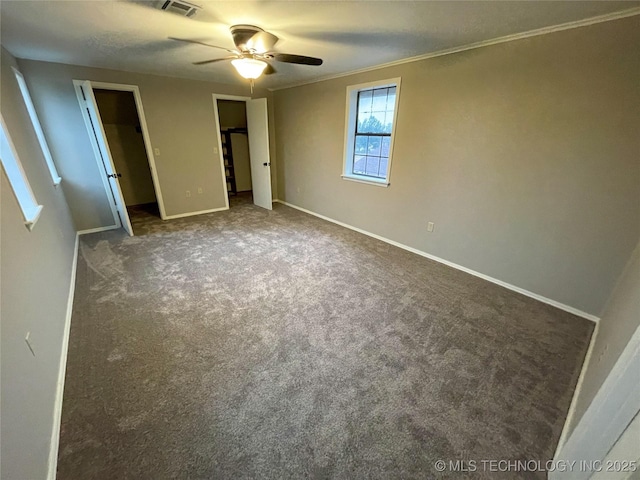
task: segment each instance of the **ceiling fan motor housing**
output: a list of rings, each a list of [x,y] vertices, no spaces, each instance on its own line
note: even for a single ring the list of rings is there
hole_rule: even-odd
[[[243,52],[250,50],[247,44],[255,34],[259,32],[265,31],[259,27],[250,25],[235,25],[230,27],[230,31],[232,35],[235,45]]]

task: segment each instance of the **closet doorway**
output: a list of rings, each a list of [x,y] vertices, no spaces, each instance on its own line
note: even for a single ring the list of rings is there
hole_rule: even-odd
[[[252,192],[251,165],[249,149],[249,139],[247,125],[246,106],[244,101],[224,100],[218,99],[217,104],[220,126],[221,141],[228,195],[230,196],[230,206],[241,203],[252,202]]]
[[[116,171],[120,175],[118,180],[129,216],[150,215],[160,217],[158,202],[155,191],[139,118],[133,93],[128,91],[94,88],[93,91],[105,134]]]
[[[136,85],[115,84],[85,80],[72,80],[108,200],[113,215],[114,225],[105,227],[106,229],[123,227],[130,236],[134,234],[129,212],[142,204],[144,209],[151,210],[151,214],[144,212],[144,216],[159,216],[164,220],[166,217],[148,130],[139,89]],[[149,191],[149,175],[151,179],[151,191]]]
[[[220,162],[223,176],[222,181],[228,195],[229,207],[250,203],[268,210],[272,209],[271,175],[269,145],[267,98],[252,99],[248,97],[241,97],[213,94],[215,121],[218,140]]]

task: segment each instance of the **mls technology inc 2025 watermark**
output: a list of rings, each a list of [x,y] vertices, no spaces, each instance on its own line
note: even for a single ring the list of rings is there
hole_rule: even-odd
[[[564,472],[635,472],[638,468],[637,461],[557,461],[551,460],[547,461],[533,460],[506,460],[484,459],[482,460],[437,460],[434,464],[434,469],[439,472],[458,472],[462,473],[485,472],[551,472],[555,471]]]

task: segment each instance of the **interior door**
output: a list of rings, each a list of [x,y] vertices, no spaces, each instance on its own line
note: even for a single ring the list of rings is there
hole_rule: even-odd
[[[248,100],[246,103],[247,125],[248,131],[252,186],[254,204],[263,208],[272,210],[271,173],[270,165],[267,98],[260,99]]]
[[[109,180],[109,184],[112,196],[109,200],[114,202],[119,216],[122,227],[126,230],[129,235],[133,236],[133,231],[127,211],[124,199],[119,182],[119,175],[116,171],[98,108],[90,81],[84,81],[81,86],[88,116],[90,120],[92,128],[104,169],[105,174]]]

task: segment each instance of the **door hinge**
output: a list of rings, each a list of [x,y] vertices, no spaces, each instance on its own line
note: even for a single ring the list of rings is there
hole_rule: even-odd
[[[110,178],[118,178],[122,176],[121,173],[115,173],[113,174],[107,174],[107,177]]]

